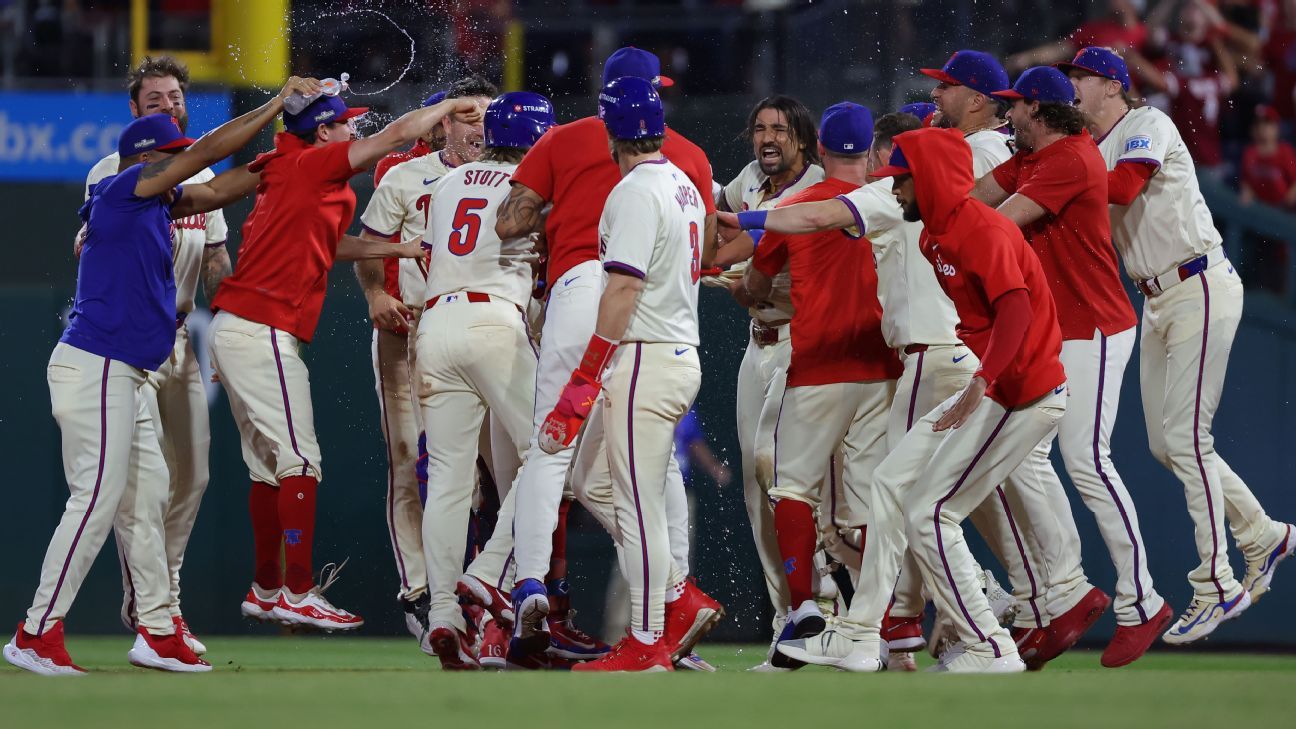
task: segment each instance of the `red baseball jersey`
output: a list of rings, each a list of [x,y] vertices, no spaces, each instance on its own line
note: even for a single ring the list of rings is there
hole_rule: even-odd
[[[1252,191],[1258,200],[1268,204],[1280,207],[1286,207],[1286,199],[1292,186],[1296,184],[1296,148],[1285,142],[1279,142],[1276,150],[1271,154],[1262,154],[1255,145],[1250,145],[1243,151],[1242,180]]]
[[[599,258],[598,224],[608,195],[621,178],[619,168],[609,155],[607,131],[598,117],[588,117],[550,129],[527,154],[513,176],[512,182],[522,184],[553,204],[546,226],[548,250],[548,272],[545,280],[552,281],[578,264]],[[702,194],[706,214],[714,213],[711,168],[704,152],[677,132],[667,127],[662,151],[665,157],[688,176]]]
[[[243,318],[287,331],[306,343],[312,339],[322,308],[329,273],[335,258],[338,243],[353,219],[357,199],[347,181],[362,170],[351,168],[348,156],[351,141],[312,147],[290,133],[278,133],[273,151],[259,155],[249,167],[261,175],[253,208],[244,225],[235,271],[223,281],[212,304],[212,310],[226,310]]]
[[[791,295],[796,314],[792,332],[792,355],[787,377],[788,387],[896,379],[904,372],[896,353],[887,345],[881,329],[882,311],[877,294],[878,279],[869,242],[848,237],[843,231],[835,230],[803,235],[766,234],[759,243],[751,265],[771,278],[788,266],[791,279]],[[784,200],[779,206],[833,199],[854,190],[859,185],[830,177]]]
[[[1106,163],[1089,132],[1083,132],[1059,140],[1036,152],[1020,151],[993,171],[995,179],[1005,191],[1023,195],[1047,210],[1046,214],[1023,229],[1025,237],[1038,256],[1055,302],[1063,340],[1090,340],[1097,330],[1108,337],[1136,326],[1137,319],[1120,279],[1118,257],[1111,240]]]

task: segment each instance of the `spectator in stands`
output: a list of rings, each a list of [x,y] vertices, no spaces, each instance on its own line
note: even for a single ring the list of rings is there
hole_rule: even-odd
[[[1109,0],[1105,14],[1086,22],[1066,37],[1008,57],[1005,65],[1010,74],[1015,75],[1030,67],[1071,60],[1080,49],[1090,46],[1109,47],[1119,49],[1141,47],[1147,38],[1146,28],[1139,14],[1139,7],[1143,3],[1130,0]]]
[[[1282,0],[1282,10],[1269,30],[1269,35],[1262,52],[1264,62],[1272,75],[1272,105],[1279,116],[1284,127],[1284,136],[1291,141],[1296,141],[1296,0]]]
[[[1289,211],[1296,210],[1296,149],[1279,138],[1279,115],[1272,106],[1262,106],[1256,109],[1251,129],[1251,144],[1247,146],[1243,154],[1240,201],[1245,205],[1260,203]],[[1248,236],[1241,262],[1249,285],[1279,293],[1283,292],[1289,254],[1288,242],[1265,236]]]

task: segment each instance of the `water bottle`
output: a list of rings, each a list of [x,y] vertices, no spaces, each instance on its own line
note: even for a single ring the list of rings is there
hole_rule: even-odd
[[[321,81],[321,92],[310,96],[305,96],[296,91],[284,100],[284,107],[286,112],[295,115],[299,114],[310,104],[322,96],[336,96],[348,89],[349,73],[343,72],[340,79],[328,78]]]

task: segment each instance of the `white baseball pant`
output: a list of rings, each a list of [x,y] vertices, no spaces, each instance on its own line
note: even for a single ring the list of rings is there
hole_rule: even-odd
[[[40,581],[23,629],[38,636],[65,617],[114,523],[127,529],[132,537],[124,546],[135,590],[138,625],[159,636],[174,633],[169,607],[170,595],[165,545],[162,532],[170,478],[143,390],[148,387],[146,371],[59,342],[54,349],[47,368],[53,414],[61,430],[63,462],[70,495],[43,559]]]
[[[1183,485],[1201,564],[1187,574],[1196,597],[1210,603],[1232,600],[1241,589],[1229,564],[1223,529],[1226,516],[1241,551],[1254,558],[1274,548],[1286,533],[1283,526],[1268,517],[1250,490],[1215,451],[1211,425],[1222,394],[1228,358],[1243,310],[1243,285],[1227,260],[1145,301],[1140,356],[1141,389],[1150,448],[1154,457],[1177,476]]]
[[[428,462],[427,505],[423,512],[422,539],[431,605],[428,619],[465,629],[454,589],[463,572],[465,537],[474,489],[479,436],[488,411],[508,436],[516,458],[521,458],[530,438],[537,357],[521,312],[514,304],[492,297],[492,301],[470,302],[465,294],[445,294],[423,313],[416,339],[417,387],[427,438]],[[467,573],[505,590],[512,549],[505,530],[497,528],[486,549],[475,558]],[[502,493],[498,524],[508,524],[513,520],[514,490]],[[502,454],[509,449],[504,443],[492,443],[493,453]],[[498,483],[502,492],[508,485],[502,479]]]
[[[398,598],[414,600],[427,590],[427,570],[423,560],[421,529],[423,514],[416,469],[419,456],[418,441],[422,429],[418,402],[414,390],[414,348],[410,346],[411,335],[374,328],[371,349],[382,431],[386,447],[388,469],[385,514],[400,582]]]
[[[673,458],[675,427],[688,410],[700,387],[701,373],[696,348],[690,345],[677,354],[677,344],[631,342],[620,345],[604,378],[604,431],[607,455],[612,477],[616,524],[621,537],[623,571],[629,586],[632,628],[659,632],[665,629],[665,590],[685,579],[671,553],[666,500],[667,471]]]

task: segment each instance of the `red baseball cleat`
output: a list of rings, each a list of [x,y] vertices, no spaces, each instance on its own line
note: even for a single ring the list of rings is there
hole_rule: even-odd
[[[145,628],[139,627],[137,632],[134,644],[128,653],[128,661],[135,666],[173,672],[208,672],[212,670],[211,665],[197,656],[185,643],[181,634],[177,633],[161,636],[151,635]]]
[[[461,598],[490,612],[496,621],[507,630],[512,630],[514,619],[514,614],[510,596],[495,587],[472,576],[465,574],[458,581],[455,592]]]
[[[25,632],[24,623],[20,621],[13,637],[3,648],[3,656],[11,664],[17,667],[37,674],[50,676],[71,675],[84,675],[86,671],[72,662],[64,644],[63,621],[58,621],[39,637]]]
[[[265,589],[253,582],[240,607],[243,616],[256,620],[266,622],[277,622],[276,618],[272,615],[272,611],[279,599],[281,588]]]
[[[658,672],[675,670],[664,637],[651,644],[641,643],[629,631],[626,636],[601,658],[573,665],[570,670],[585,672]]]
[[[589,660],[598,657],[610,651],[610,646],[598,639],[588,635],[575,626],[573,619],[576,611],[568,610],[567,615],[561,619],[553,615],[547,617],[550,635],[550,646],[547,654],[571,660]]]
[[[724,608],[716,601],[697,588],[694,580],[691,576],[684,582],[683,595],[665,606],[665,632],[659,643],[663,643],[668,647],[670,663],[692,652],[694,647],[725,615]]]
[[[445,623],[433,623],[425,640],[427,644],[422,647],[425,653],[437,656],[440,660],[443,670],[478,670],[481,666],[473,654],[473,647],[464,633]]]
[[[316,586],[300,596],[285,588],[280,591],[278,600],[270,612],[273,617],[286,625],[312,628],[329,631],[340,630],[353,630],[362,626],[364,622],[362,618],[335,606],[323,596],[321,586]]]
[[[1051,622],[1049,626],[1043,629],[1044,636],[1034,656],[1029,659],[1022,657],[1030,671],[1041,670],[1047,662],[1052,660],[1069,649],[1090,629],[1111,603],[1111,598],[1097,588],[1092,588],[1075,606]]]
[[[1023,627],[1013,627],[1010,632],[1022,660],[1029,663],[1039,652],[1039,648],[1047,634],[1045,628]]]
[[[1167,602],[1159,612],[1147,621],[1138,625],[1130,626],[1118,625],[1115,634],[1102,654],[1101,663],[1104,667],[1114,668],[1128,665],[1142,656],[1158,636],[1163,632],[1175,616]]]
[[[185,643],[196,655],[201,656],[207,652],[207,648],[192,632],[182,616],[173,616],[172,621],[177,634],[181,636]]]
[[[883,621],[880,636],[882,640],[886,641],[889,652],[895,653],[920,651],[925,647],[926,642],[923,636],[923,616],[911,617],[893,617],[888,614]]]
[[[488,619],[483,630],[479,656],[479,664],[483,669],[504,670],[507,666],[507,648],[509,641],[509,632],[502,628],[495,619]]]

